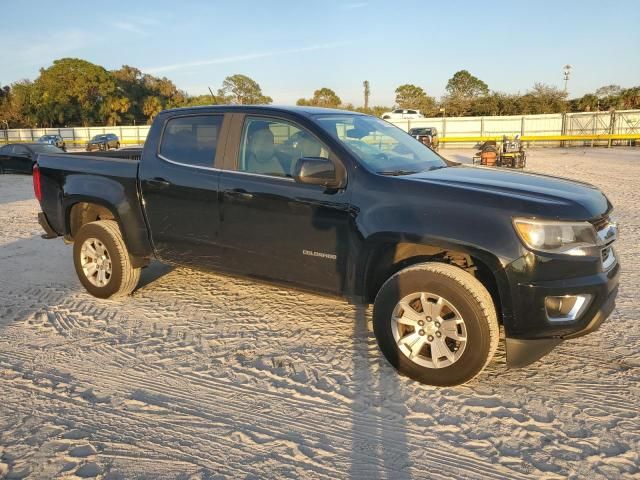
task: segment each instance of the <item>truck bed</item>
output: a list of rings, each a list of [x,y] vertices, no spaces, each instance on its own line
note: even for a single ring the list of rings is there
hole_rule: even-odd
[[[139,201],[138,180],[138,169],[139,163],[135,156],[139,156],[139,151],[125,151],[100,152],[101,155],[81,153],[39,154],[36,163],[41,180],[42,201],[41,206],[50,224],[58,234],[69,234],[67,218],[69,208],[77,202],[94,201],[95,195],[104,201],[104,206],[112,209],[114,215],[124,221],[136,217],[127,225],[136,230],[145,230],[141,232],[136,232],[138,236],[146,237],[146,227]],[[131,234],[128,230],[124,234]]]

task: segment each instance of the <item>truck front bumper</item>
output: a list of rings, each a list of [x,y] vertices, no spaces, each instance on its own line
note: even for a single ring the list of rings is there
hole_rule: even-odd
[[[512,280],[521,280],[512,282],[512,311],[509,319],[505,319],[507,366],[516,368],[525,366],[537,360],[548,353],[562,341],[582,336],[597,330],[615,308],[615,301],[618,291],[620,266],[617,262],[614,266],[605,272],[553,281],[522,281],[521,272],[507,272],[507,276]],[[589,296],[589,303],[576,319],[555,319],[549,317],[546,305],[546,298],[553,297],[578,296]]]

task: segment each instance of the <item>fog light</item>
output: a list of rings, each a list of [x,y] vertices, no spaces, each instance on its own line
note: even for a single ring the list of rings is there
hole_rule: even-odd
[[[545,300],[545,306],[547,317],[551,322],[561,322],[577,320],[588,307],[593,296],[589,294],[583,294],[581,295],[551,296],[547,296]]]

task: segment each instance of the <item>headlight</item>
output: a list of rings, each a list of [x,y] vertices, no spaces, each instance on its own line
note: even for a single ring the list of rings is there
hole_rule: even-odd
[[[513,221],[516,232],[524,244],[531,249],[544,252],[582,256],[592,252],[588,251],[599,244],[595,228],[588,222],[574,222],[556,221],[536,220],[520,218],[515,218]]]

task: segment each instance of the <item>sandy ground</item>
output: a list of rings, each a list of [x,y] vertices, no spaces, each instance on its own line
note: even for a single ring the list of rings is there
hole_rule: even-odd
[[[503,348],[484,374],[465,387],[439,388],[424,386],[397,375],[379,353],[371,330],[370,311],[344,302],[249,281],[155,264],[143,272],[143,286],[123,301],[101,301],[86,294],[73,271],[70,245],[41,239],[29,176],[0,176],[0,478],[96,477],[113,479],[128,478],[396,478],[638,478],[640,461],[640,307],[638,243],[640,239],[640,149],[531,150],[528,169],[592,182],[608,192],[623,230],[617,248],[623,264],[622,285],[616,310],[598,333],[565,343],[540,362],[522,370],[506,370]],[[472,151],[446,150],[446,157],[467,161]]]

